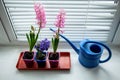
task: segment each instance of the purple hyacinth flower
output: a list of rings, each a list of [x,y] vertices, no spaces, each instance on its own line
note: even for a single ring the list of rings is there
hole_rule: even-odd
[[[48,49],[50,45],[50,41],[46,40],[48,39],[46,38],[40,42],[40,50],[45,51],[43,50],[48,50]]]
[[[50,45],[50,41],[46,38],[40,42],[36,45],[35,46],[36,50],[39,51],[45,51],[46,50],[47,51]]]

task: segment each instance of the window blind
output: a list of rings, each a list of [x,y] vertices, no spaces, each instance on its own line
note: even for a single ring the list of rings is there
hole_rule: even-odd
[[[29,0],[3,0],[8,13],[14,29],[16,34],[17,40],[24,41],[26,41],[27,40],[25,34],[28,33],[29,33],[30,27],[32,24],[38,31],[38,24],[37,26],[36,21],[35,17],[36,17],[34,9],[34,4],[35,2],[39,2],[43,4],[44,8],[45,8],[47,21],[46,28],[42,29],[39,36],[39,39],[48,38],[50,41],[53,36],[53,32],[50,31],[49,28],[55,28],[54,21],[55,23],[56,17],[60,9],[64,9],[66,13],[65,26],[65,27],[63,30],[65,31],[63,35],[64,35],[68,38],[73,41],[79,41],[83,39],[88,38],[93,40],[104,41],[106,42],[108,38],[110,30],[112,26],[111,26],[113,22],[114,16],[116,11],[117,3],[114,2],[114,0],[73,0],[75,1],[69,0]],[[61,41],[64,41],[62,38]]]

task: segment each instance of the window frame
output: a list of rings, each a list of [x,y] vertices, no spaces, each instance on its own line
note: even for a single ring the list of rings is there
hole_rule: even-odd
[[[12,42],[16,40],[17,38],[14,31],[12,24],[10,21],[10,18],[8,14],[4,4],[2,0],[0,2],[0,11],[1,9],[0,13],[1,17],[0,15],[1,19],[2,24],[3,23],[4,30],[5,28],[6,33],[8,36],[9,42]],[[10,26],[10,27],[9,28],[9,26]]]
[[[115,37],[115,35],[118,35],[116,33],[119,26],[120,20],[120,14],[119,16],[120,12],[120,2],[118,2],[118,5],[116,10],[117,10],[115,15],[114,18],[112,26],[111,24],[110,34],[109,32],[108,42],[111,42],[112,43]],[[114,27],[113,28],[113,26],[114,26]]]

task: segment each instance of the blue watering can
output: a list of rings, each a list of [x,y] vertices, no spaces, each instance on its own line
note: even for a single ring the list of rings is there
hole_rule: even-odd
[[[99,63],[103,63],[109,61],[107,60],[111,60],[110,59],[112,55],[110,48],[108,47],[104,44],[100,42],[94,41],[93,41],[86,39],[82,41],[79,43],[80,47],[80,49],[79,49],[68,39],[64,36],[60,34],[59,35],[67,41],[79,56],[79,58],[78,58],[80,63],[84,66],[88,68],[93,68],[99,65]],[[109,54],[110,55],[106,58],[108,59],[103,60],[100,60],[101,56],[103,52],[103,49],[106,48]],[[56,32],[54,30],[50,28],[51,31]]]

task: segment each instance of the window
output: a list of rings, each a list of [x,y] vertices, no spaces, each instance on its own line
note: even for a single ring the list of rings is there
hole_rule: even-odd
[[[88,38],[94,40],[102,41],[104,42],[108,41],[108,37],[110,36],[110,32],[113,26],[112,25],[114,21],[114,17],[117,10],[117,7],[118,3],[113,0],[73,0],[75,1],[69,0],[40,0],[42,1],[36,0],[3,0],[5,7],[9,16],[9,18],[10,20],[16,35],[16,39],[19,41],[23,41],[27,40],[25,34],[29,32],[30,28],[31,25],[35,26],[37,30],[38,25],[36,23],[34,8],[33,7],[35,2],[39,2],[42,3],[45,8],[46,13],[47,23],[46,28],[42,29],[39,38],[42,39],[47,37],[47,38],[51,39],[53,34],[54,33],[49,30],[50,27],[53,28],[55,27],[54,24],[56,17],[56,16],[61,8],[65,10],[66,12],[66,19],[64,31],[66,32],[62,35],[64,35],[68,38],[73,41],[79,41],[83,39]],[[61,41],[64,41],[62,38]],[[113,37],[112,35],[111,37]]]

